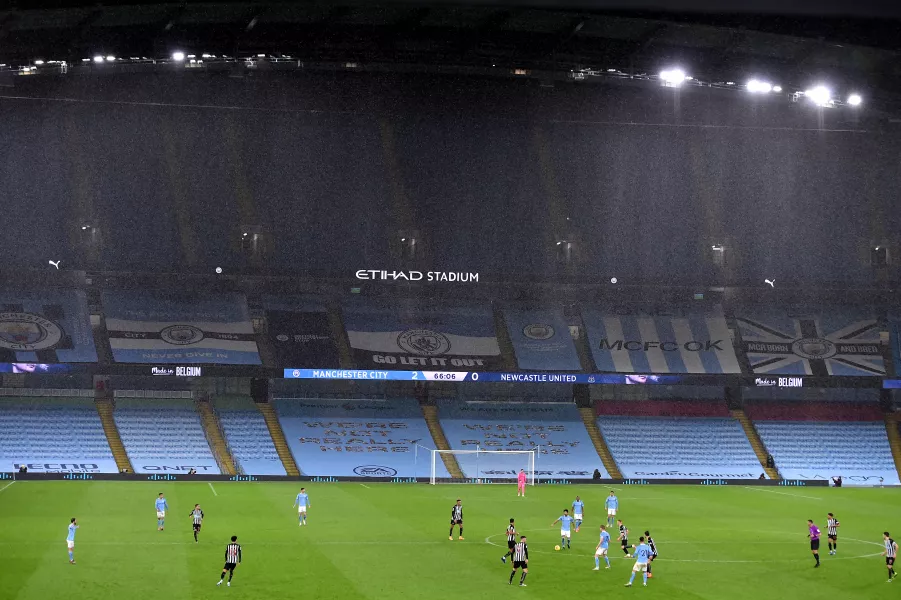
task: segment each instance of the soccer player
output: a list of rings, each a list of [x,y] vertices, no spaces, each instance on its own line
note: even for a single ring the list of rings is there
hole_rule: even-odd
[[[519,543],[515,544],[513,551],[513,568],[508,583],[512,585],[513,579],[516,573],[517,569],[521,568],[522,572],[520,580],[520,587],[526,587],[525,580],[528,573],[528,549],[526,540],[526,536],[521,536]]]
[[[617,521],[619,528],[619,534],[617,539],[620,541],[622,549],[627,558],[632,557],[629,553],[628,530],[621,519]]]
[[[459,526],[459,540],[463,540],[463,516],[461,500],[457,498],[456,504],[452,505],[452,510],[450,524],[449,540],[453,541],[453,531],[455,525]]]
[[[226,546],[225,557],[225,563],[218,582],[216,585],[220,587],[227,571],[229,574],[229,578],[227,584],[230,587],[235,568],[241,563],[242,557],[241,547],[237,542],[237,536],[231,536],[231,542]]]
[[[506,559],[508,555],[512,555],[516,544],[516,532],[515,528],[514,519],[510,517],[508,528],[507,526],[506,533],[508,546],[508,550],[506,554],[502,557],[502,562],[506,564]]]
[[[571,527],[573,519],[570,515],[569,517],[568,509],[564,509],[562,517],[561,516],[552,523],[554,526],[557,522],[561,522],[561,548],[571,549],[570,541],[571,539]]]
[[[202,525],[202,521],[204,517],[204,513],[201,509],[199,504],[195,504],[194,510],[190,513],[193,523],[193,532],[195,543],[198,543],[198,535]]]
[[[299,526],[303,526],[306,525],[307,510],[310,506],[310,502],[307,493],[305,492],[305,488],[302,487],[297,495],[293,505],[298,508],[298,514]]]
[[[518,486],[517,497],[521,496],[524,497],[525,495],[526,479],[526,475],[523,469],[520,469],[518,476],[517,483],[518,481]]]
[[[648,573],[647,572],[651,552],[650,548],[645,542],[645,536],[639,537],[639,545],[634,547],[635,551],[634,553],[636,561],[633,567],[629,582],[624,585],[627,587],[631,587],[633,583],[636,573],[642,572],[643,576],[643,585],[647,586]]]
[[[647,574],[648,578],[652,578],[652,563],[657,556],[657,550],[656,545],[647,529],[644,533],[646,538],[646,542],[649,547],[651,552],[649,558],[647,569]]]
[[[816,560],[815,568],[820,567],[820,560],[818,551],[819,547],[820,529],[809,518],[808,522],[810,543],[811,550]]]
[[[579,532],[580,528],[583,518],[584,502],[580,500],[580,498],[577,494],[576,498],[572,504],[573,512],[573,517],[575,521],[576,528],[575,531]]]
[[[833,555],[837,554],[837,530],[841,523],[834,517],[833,513],[829,512],[827,516],[827,531],[829,550],[829,554]]]
[[[75,534],[78,527],[76,518],[72,518],[68,527],[68,534],[66,539],[67,543],[69,562],[71,564],[76,564],[74,557]]]
[[[166,512],[168,508],[168,505],[163,493],[159,493],[158,497],[155,502],[155,506],[157,515],[158,523],[158,531],[163,531]]]
[[[898,545],[890,536],[889,532],[887,530],[884,534],[884,543],[885,549],[882,555],[886,556],[886,563],[889,577],[888,582],[891,582],[895,576],[895,572],[893,567],[898,549]]]
[[[605,506],[607,510],[607,523],[608,527],[613,527],[618,508],[618,499],[612,489],[609,495],[605,502]]]
[[[600,558],[602,555],[606,564],[605,569],[610,569],[611,567],[608,555],[610,536],[606,530],[606,526],[602,525],[600,528],[600,539],[595,552],[595,561],[596,567],[592,570],[599,570]]]

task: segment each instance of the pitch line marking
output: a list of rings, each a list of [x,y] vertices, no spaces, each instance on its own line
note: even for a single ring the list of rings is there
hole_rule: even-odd
[[[0,488],[0,492],[4,491],[5,490],[16,482],[14,479],[13,481],[12,481],[6,485],[4,487]]]
[[[796,494],[780,491],[761,488],[756,487],[744,486],[744,489],[754,491],[762,492],[766,492],[794,497],[799,498],[804,498],[816,500],[821,501],[823,498],[817,497],[804,495],[800,494]]]
[[[214,496],[218,496],[218,494],[213,486],[212,482],[208,482],[208,484],[214,495]]]
[[[365,488],[370,489],[372,489],[367,485],[362,483],[358,484]]]

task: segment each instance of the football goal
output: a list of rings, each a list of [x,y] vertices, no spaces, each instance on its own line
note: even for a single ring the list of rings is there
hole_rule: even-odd
[[[432,450],[430,483],[435,484],[442,481],[448,481],[436,476],[437,469],[447,456],[455,459],[463,475],[463,482],[488,483],[516,483],[518,474],[521,469],[525,471],[528,485],[535,485],[537,450],[485,450],[479,448],[470,450]],[[458,478],[449,481],[460,482]]]

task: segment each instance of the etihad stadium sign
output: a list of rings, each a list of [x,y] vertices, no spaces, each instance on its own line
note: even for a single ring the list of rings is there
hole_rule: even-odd
[[[479,273],[461,272],[428,271],[426,272],[409,270],[405,271],[397,271],[366,269],[356,270],[355,276],[357,280],[372,281],[397,281],[443,283],[479,283]]]

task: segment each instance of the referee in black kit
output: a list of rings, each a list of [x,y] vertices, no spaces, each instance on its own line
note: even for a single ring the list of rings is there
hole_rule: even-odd
[[[519,543],[515,544],[513,551],[513,568],[509,580],[509,584],[512,584],[517,570],[521,568],[522,572],[519,585],[526,588],[525,580],[528,573],[528,549],[526,541],[526,536],[521,536]]]

